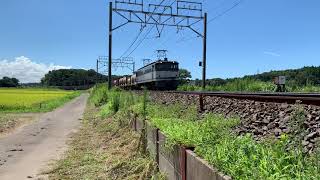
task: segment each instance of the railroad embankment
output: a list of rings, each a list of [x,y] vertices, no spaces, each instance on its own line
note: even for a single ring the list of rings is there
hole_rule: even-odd
[[[96,87],[92,93],[91,102],[100,110],[85,120],[89,125],[88,133],[97,133],[96,135],[88,134],[83,137],[73,140],[76,144],[82,141],[89,142],[90,149],[85,143],[78,145],[74,145],[75,149],[68,153],[66,159],[60,161],[55,174],[65,175],[69,177],[80,172],[89,172],[86,174],[98,174],[102,177],[117,179],[127,179],[133,175],[120,172],[136,172],[136,176],[146,180],[155,176],[156,165],[141,165],[138,171],[132,171],[132,166],[139,158],[143,157],[158,163],[158,169],[170,179],[197,179],[201,178],[246,179],[320,179],[320,171],[318,167],[320,154],[316,143],[311,149],[305,150],[305,137],[311,136],[308,128],[305,124],[308,110],[302,105],[287,105],[287,109],[291,108],[287,127],[291,131],[278,133],[267,133],[262,136],[258,136],[248,128],[243,133],[238,130],[250,123],[250,116],[246,119],[241,116],[241,112],[233,114],[211,109],[206,104],[206,110],[199,113],[196,96],[183,96],[177,95],[171,96],[161,92],[151,92],[138,95],[134,93],[118,90],[108,91],[103,87]],[[126,147],[130,143],[136,142],[129,151],[124,155],[121,147]],[[220,105],[217,105],[217,109],[228,105],[228,100],[219,99]],[[244,107],[252,106],[261,107],[255,102]],[[75,167],[72,171],[67,170],[67,167]],[[83,157],[87,157],[91,161],[85,161]],[[134,133],[131,129],[136,130],[140,135]],[[229,105],[229,112],[234,107]],[[66,167],[62,167],[66,163],[70,163]],[[119,142],[119,145],[110,142]],[[80,177],[85,174],[81,174],[75,177]],[[205,177],[200,175],[213,175]],[[205,102],[211,102],[207,98]],[[128,140],[128,137],[136,138]],[[261,118],[260,113],[257,117]],[[117,166],[114,161],[118,162]]]
[[[316,147],[320,134],[320,107],[312,105],[279,103],[267,102],[261,102],[252,100],[228,98],[220,97],[208,96],[203,99],[203,114],[214,113],[223,115],[226,117],[236,117],[240,118],[240,124],[233,128],[233,131],[239,135],[251,134],[256,140],[261,140],[272,137],[279,139],[281,135],[294,134],[301,137],[301,143],[303,147],[303,151],[311,153]],[[153,91],[149,93],[152,101],[167,105],[180,103],[186,106],[191,106],[196,104],[199,108],[199,96],[190,94],[169,93]]]

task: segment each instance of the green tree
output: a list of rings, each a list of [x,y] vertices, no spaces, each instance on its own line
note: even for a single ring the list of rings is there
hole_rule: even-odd
[[[184,84],[188,83],[188,81],[192,78],[191,74],[192,73],[185,69],[179,69],[179,78],[180,84]]]
[[[59,69],[61,70],[56,70],[50,71],[42,78],[41,83],[46,86],[59,86],[67,88],[89,87],[97,83],[102,83],[107,81],[108,80],[107,76],[101,74],[96,72],[95,70],[73,69]],[[113,78],[118,78],[115,76],[113,76]]]
[[[3,77],[4,78],[0,79],[0,87],[15,87],[19,86],[19,80],[15,78]]]

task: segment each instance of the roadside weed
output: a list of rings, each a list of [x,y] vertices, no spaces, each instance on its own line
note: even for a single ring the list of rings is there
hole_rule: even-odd
[[[302,150],[301,146],[290,143],[297,142],[301,143],[301,139],[295,140],[296,134],[283,134],[280,139],[271,138],[262,140],[259,142],[255,141],[250,134],[240,136],[233,133],[232,129],[240,123],[239,118],[226,118],[220,115],[210,113],[199,116],[197,110],[194,106],[187,107],[180,104],[168,105],[158,104],[147,102],[146,93],[142,99],[127,92],[117,91],[116,96],[113,92],[109,92],[108,96],[112,97],[109,106],[105,105],[111,112],[116,113],[115,117],[129,119],[125,122],[129,122],[131,117],[126,113],[134,113],[138,114],[139,118],[147,119],[152,125],[160,129],[166,135],[167,139],[166,146],[171,147],[175,144],[179,144],[191,147],[194,147],[196,154],[203,158],[220,171],[230,176],[234,179],[316,179],[320,179],[320,150],[316,151],[312,154],[305,154]],[[303,124],[305,115],[298,105],[291,120],[291,128],[298,134],[304,134]],[[112,102],[113,97],[119,98],[116,101],[120,108],[115,112],[116,108],[112,108]]]

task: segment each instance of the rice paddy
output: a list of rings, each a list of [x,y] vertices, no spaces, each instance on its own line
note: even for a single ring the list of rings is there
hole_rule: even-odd
[[[40,89],[32,88],[28,89],[8,88],[0,88],[0,112],[31,112],[48,111],[53,109],[57,107],[67,101],[79,95],[79,92],[71,91],[67,91],[55,89]]]

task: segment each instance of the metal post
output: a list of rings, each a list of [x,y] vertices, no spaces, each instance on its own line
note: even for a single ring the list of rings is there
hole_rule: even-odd
[[[112,71],[111,73],[112,67],[112,14],[113,8],[112,10],[113,6],[111,1],[109,4],[109,56],[108,73],[108,89],[110,90],[112,87]]]
[[[96,65],[96,84],[98,84],[99,78],[99,69],[98,62],[99,64],[98,60],[99,61],[97,58]]]
[[[133,74],[135,71],[135,62],[133,62]]]
[[[203,96],[201,93],[199,96],[199,105],[200,107],[199,108],[202,113],[204,110]]]
[[[206,84],[206,67],[207,51],[207,13],[205,13],[204,16],[204,27],[203,44],[203,61],[202,68],[203,66],[202,82],[202,89],[205,90]]]

